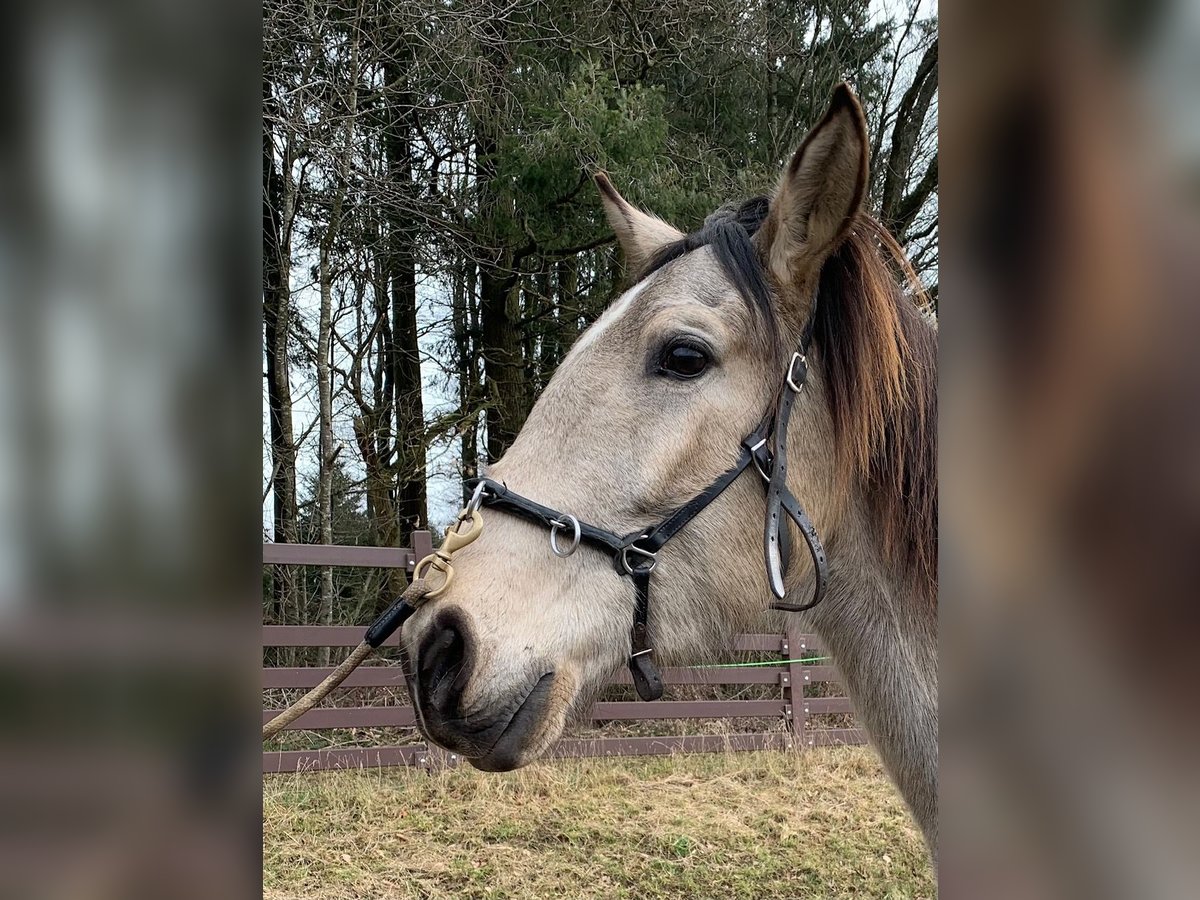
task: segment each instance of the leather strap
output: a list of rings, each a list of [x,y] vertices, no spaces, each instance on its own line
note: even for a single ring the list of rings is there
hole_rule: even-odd
[[[789,530],[783,517],[784,513],[795,522],[806,542],[814,568],[814,592],[811,600],[803,605],[774,602],[772,608],[793,612],[804,611],[817,605],[823,597],[827,581],[827,558],[815,526],[787,485],[787,442],[790,418],[796,399],[807,381],[808,371],[806,355],[807,331],[806,336],[791,359],[779,394],[774,418],[770,426],[773,445],[768,466],[761,467],[768,476],[764,536],[764,553],[769,585],[778,602],[786,598],[785,578],[790,546]]]
[[[812,598],[809,602],[799,605],[776,601],[771,604],[771,608],[791,612],[800,612],[808,610],[820,603],[824,596],[827,580],[827,559],[824,549],[814,525],[793,494],[785,487],[780,496],[780,503],[783,509],[799,528],[805,540],[814,568],[814,590]],[[785,543],[791,539],[785,527],[779,533],[779,544],[786,550]],[[786,554],[784,564],[786,569]]]
[[[787,440],[790,417],[798,392],[785,383],[780,392],[773,425],[772,465],[768,479],[764,536],[765,559],[769,586],[777,599],[785,598],[784,569],[779,539],[782,498],[787,489]],[[791,358],[787,380],[802,387],[807,375],[807,366],[804,356],[798,353]]]
[[[660,674],[652,659],[653,650],[648,637],[648,621],[650,576],[657,561],[655,557],[661,548],[728,488],[754,460],[752,455],[744,446],[737,462],[694,498],[651,529],[636,536],[630,546],[649,555],[630,562],[626,556],[617,561],[623,575],[625,564],[633,563],[631,576],[635,586],[635,613],[631,639],[632,650],[629,665],[632,680],[639,697],[644,700],[656,700],[662,696],[664,688]]]
[[[677,509],[661,522],[646,532],[636,541],[637,545],[652,552],[656,553],[730,486],[753,461],[753,456],[744,444],[737,462],[716,479],[703,491],[687,503]]]
[[[652,659],[653,650],[648,639],[648,620],[650,575],[649,566],[641,569],[635,569],[632,576],[636,596],[634,622],[631,634],[631,654],[628,665],[635,689],[642,700],[651,701],[661,698],[664,688],[661,675]]]
[[[773,468],[773,457],[768,442],[773,416],[763,422],[757,430],[745,439],[743,445],[751,450],[757,470],[763,480],[764,497],[769,494],[770,474]],[[778,531],[778,542],[783,572],[787,572],[790,562],[792,538],[790,529],[784,528]]]
[[[483,483],[486,487],[481,500],[482,506],[499,508],[549,529],[555,521],[561,521],[564,513],[541,504],[510,490],[502,483],[486,478],[473,480],[472,485]],[[580,541],[586,543],[617,557],[627,544],[625,537],[587,523],[580,521]]]

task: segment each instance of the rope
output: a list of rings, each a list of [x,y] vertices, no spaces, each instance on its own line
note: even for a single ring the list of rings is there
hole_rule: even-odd
[[[364,640],[352,652],[349,657],[318,685],[265,724],[262,729],[262,739],[266,741],[321,702],[349,676],[375,650],[375,645]],[[401,602],[407,604],[410,612],[421,604],[432,591],[423,578],[415,578],[401,596]],[[400,606],[398,602],[383,614],[381,621]],[[398,620],[391,625],[392,631],[399,624]],[[387,635],[381,635],[377,643],[385,639]],[[377,629],[375,625],[368,634]]]
[[[262,730],[262,737],[264,741],[276,734],[319,703],[332,691],[337,688],[375,649],[364,641],[357,646],[347,659],[319,684],[294,703],[287,707],[282,713],[263,725]]]

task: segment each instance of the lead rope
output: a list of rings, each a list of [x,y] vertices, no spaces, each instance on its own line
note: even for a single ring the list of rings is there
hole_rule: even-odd
[[[473,500],[459,515],[453,530],[448,531],[441,546],[414,566],[413,580],[399,598],[390,605],[367,630],[362,641],[343,662],[318,685],[265,724],[262,729],[263,742],[275,735],[323,700],[427,601],[440,596],[450,585],[455,575],[451,562],[453,553],[477,539],[482,530],[483,520]],[[431,588],[426,578],[431,569],[442,575],[442,583]]]

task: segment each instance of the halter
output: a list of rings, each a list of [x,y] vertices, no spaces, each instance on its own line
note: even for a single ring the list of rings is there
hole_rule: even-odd
[[[776,599],[771,608],[795,613],[816,607],[823,597],[827,578],[826,554],[813,523],[786,484],[788,424],[795,401],[808,377],[806,350],[811,332],[811,322],[790,360],[774,404],[757,428],[741,442],[738,461],[698,494],[656,524],[622,535],[582,521],[573,515],[542,505],[509,489],[506,485],[487,478],[476,479],[474,493],[463,514],[470,517],[482,506],[501,510],[549,529],[551,550],[558,557],[570,557],[582,543],[611,555],[616,575],[632,579],[636,597],[631,635],[631,654],[628,664],[637,693],[642,700],[658,700],[663,694],[663,681],[652,659],[653,648],[649,641],[648,628],[651,577],[663,547],[728,488],[753,463],[764,482],[766,494],[764,550],[768,582]],[[815,569],[813,599],[802,605],[785,603],[784,574],[788,565],[790,538],[788,528],[781,528],[783,512],[795,522],[804,538]],[[564,549],[561,540],[569,533],[571,542]]]
[[[798,613],[818,605],[824,594],[827,572],[825,553],[813,524],[786,485],[786,445],[789,419],[796,399],[807,379],[806,349],[811,332],[811,322],[804,330],[798,350],[793,354],[771,410],[757,428],[741,442],[738,462],[686,504],[653,526],[622,535],[579,521],[576,517],[537,503],[488,478],[477,480],[473,495],[439,548],[416,564],[410,586],[375,620],[351,655],[319,684],[262,727],[264,741],[320,702],[427,601],[437,598],[449,588],[454,576],[453,553],[479,538],[483,525],[480,507],[486,504],[549,528],[551,550],[558,557],[569,557],[584,542],[611,555],[617,575],[633,580],[636,597],[629,666],[635,687],[642,700],[656,700],[663,694],[663,681],[653,662],[648,630],[650,578],[662,548],[753,463],[765,482],[766,498],[764,545],[768,580],[777,601],[785,598],[784,576],[789,556],[789,530],[780,528],[782,512],[796,523],[804,537],[815,567],[814,597],[802,606],[774,601],[770,607]],[[425,579],[432,570],[441,573],[441,583],[432,587]],[[562,548],[558,538],[571,528],[571,544]]]

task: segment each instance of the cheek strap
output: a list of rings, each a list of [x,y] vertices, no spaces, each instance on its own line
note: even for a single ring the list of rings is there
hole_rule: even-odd
[[[792,356],[779,396],[771,429],[774,448],[765,465],[758,466],[766,481],[766,507],[764,537],[764,554],[769,585],[777,601],[771,604],[772,608],[793,612],[805,611],[817,605],[823,597],[827,580],[827,561],[824,549],[813,523],[787,485],[787,442],[790,419],[796,400],[807,381],[808,373],[807,359],[803,352],[797,351]],[[814,568],[814,591],[812,599],[807,603],[799,605],[783,602],[786,592],[784,581],[790,546],[790,533],[783,518],[784,514],[795,523],[805,540]]]

